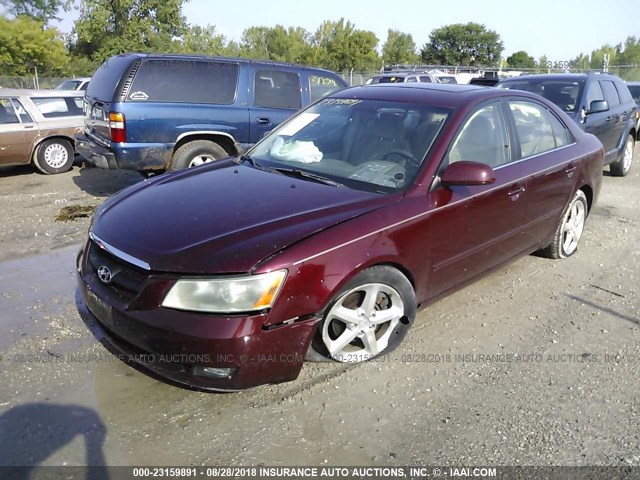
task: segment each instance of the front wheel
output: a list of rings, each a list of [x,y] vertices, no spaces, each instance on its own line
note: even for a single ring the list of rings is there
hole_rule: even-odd
[[[396,269],[386,266],[376,266],[362,271],[346,284],[334,297],[325,311],[322,322],[312,342],[308,356],[308,360],[323,361],[334,361],[348,363],[359,363],[391,351],[400,344],[414,320],[416,313],[416,301],[413,287],[406,277]]]
[[[617,176],[626,176],[630,170],[631,166],[633,162],[634,152],[634,148],[635,144],[633,135],[629,135],[626,141],[622,156],[618,161],[610,166],[610,170],[612,175]]]
[[[207,163],[229,156],[227,152],[219,145],[214,142],[206,140],[197,140],[185,144],[178,148],[174,154],[170,166],[170,170],[173,171],[198,166]]]
[[[586,220],[588,213],[588,205],[586,197],[582,190],[578,190],[564,212],[552,242],[542,253],[547,256],[554,259],[566,258],[577,252],[579,241],[583,233]]]
[[[72,168],[74,160],[74,151],[72,146],[68,140],[58,138],[43,141],[36,149],[34,153],[33,160],[34,165],[42,172],[46,174],[56,174],[65,172]]]

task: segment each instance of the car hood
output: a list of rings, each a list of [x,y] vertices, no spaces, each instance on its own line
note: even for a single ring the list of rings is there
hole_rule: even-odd
[[[310,182],[227,161],[162,176],[135,186],[113,197],[98,210],[91,227],[92,233],[108,244],[137,259],[148,263],[152,271],[203,274],[248,272],[259,262],[288,246],[314,233],[381,207],[389,202],[389,196]]]

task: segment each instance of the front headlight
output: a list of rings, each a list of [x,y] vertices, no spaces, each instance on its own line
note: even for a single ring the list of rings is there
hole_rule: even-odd
[[[286,276],[285,269],[272,272],[244,277],[221,279],[201,279],[178,280],[165,297],[161,306],[182,310],[216,313],[228,313],[257,311],[271,307],[279,292]]]

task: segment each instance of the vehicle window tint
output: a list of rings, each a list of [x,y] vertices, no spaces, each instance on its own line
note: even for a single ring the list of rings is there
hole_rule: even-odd
[[[83,115],[82,97],[38,97],[31,99],[36,106],[45,118],[51,118],[71,116]]]
[[[612,81],[600,81],[604,94],[604,98],[608,103],[610,107],[614,107],[620,104],[620,100],[616,89]]]
[[[578,101],[581,96],[584,81],[576,81],[539,79],[532,75],[531,78],[520,79],[512,81],[507,81],[499,86],[499,88],[521,90],[531,92],[543,96],[555,104],[565,112],[574,112],[578,107]]]
[[[420,81],[424,83],[432,83],[432,81],[430,77],[428,76],[420,76]]]
[[[558,120],[550,114],[547,109],[537,104],[526,101],[510,101],[509,104],[514,120],[516,127],[516,131],[519,141],[521,158],[525,158],[542,153],[567,144],[567,135],[562,126],[558,126]],[[554,131],[553,120],[556,122],[556,131]]]
[[[342,88],[335,78],[319,75],[309,75],[309,88],[311,100],[313,102],[333,92]]]
[[[86,83],[82,85],[82,87],[78,90],[85,91],[86,91],[88,87],[89,83],[90,82],[86,82]]]
[[[407,83],[415,83],[417,82],[417,78],[415,77],[408,77],[406,80]]]
[[[255,104],[258,107],[283,108],[290,109],[301,109],[301,92],[299,76],[295,73],[276,70],[257,70],[255,76],[254,86]]]
[[[549,117],[554,135],[555,144],[556,148],[561,147],[573,142],[574,140],[572,135],[568,128],[551,112],[547,112]]]
[[[20,123],[19,119],[13,106],[10,99],[6,98],[2,98],[0,101],[0,124]]]
[[[633,98],[636,102],[640,102],[640,85],[629,85],[627,86]]]
[[[589,110],[592,102],[595,101],[604,101],[604,95],[601,88],[600,83],[596,81],[592,81],[589,85],[587,89],[586,94],[585,106],[587,110]]]
[[[627,89],[627,85],[621,82],[614,82],[615,87],[617,90],[620,99],[623,104],[634,102],[634,100],[630,93],[628,87]]]
[[[136,75],[127,97],[128,101],[185,103],[226,104],[231,104],[235,99],[239,68],[237,64],[222,62],[184,59],[186,60],[149,60],[142,63]],[[95,75],[90,84],[90,91],[95,80]]]
[[[508,145],[505,126],[500,103],[496,102],[482,108],[474,113],[461,130],[454,141],[448,156],[448,164],[458,161],[473,161],[487,164],[492,167],[500,166],[509,162]]]

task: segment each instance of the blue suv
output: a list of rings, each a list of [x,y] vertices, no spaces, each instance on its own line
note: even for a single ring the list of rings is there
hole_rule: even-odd
[[[630,169],[633,161],[635,140],[637,136],[638,114],[637,106],[626,84],[617,76],[606,73],[590,73],[586,74],[539,74],[516,77],[499,81],[498,88],[523,90],[541,95],[556,104],[586,132],[594,134],[602,143],[605,151],[605,165],[610,165],[611,174],[617,176],[626,176]]]
[[[148,173],[182,169],[240,153],[301,108],[331,92],[348,86],[341,77],[330,71],[283,63],[216,57],[130,53],[109,58],[94,74],[85,95],[84,133],[76,137],[76,150],[90,162],[102,168],[136,170]]]

